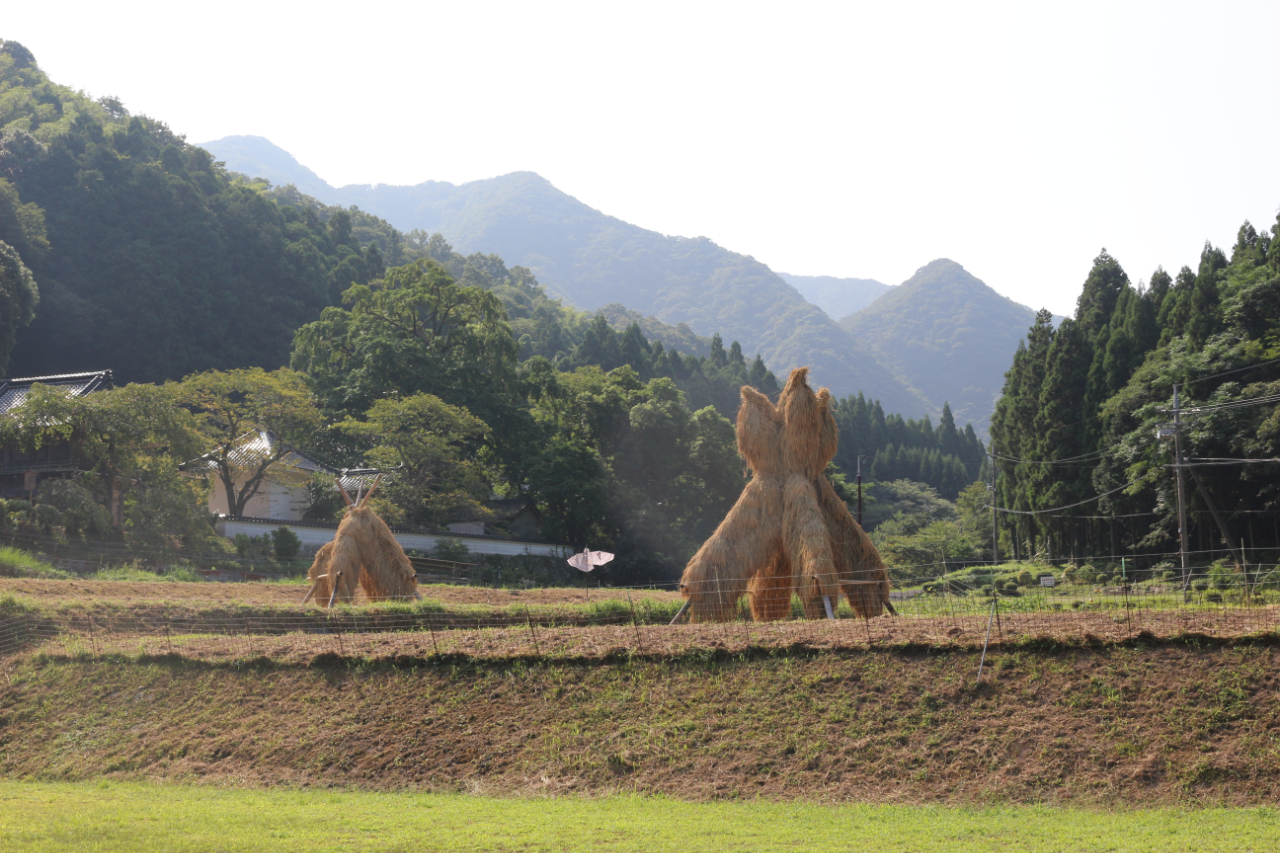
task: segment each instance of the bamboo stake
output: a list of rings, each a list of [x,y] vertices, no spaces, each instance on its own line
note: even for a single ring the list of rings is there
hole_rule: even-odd
[[[980,684],[985,663],[985,659],[991,634],[992,623],[995,618],[996,612],[997,599],[993,598],[991,614],[989,618],[989,622],[979,667],[977,682]]]

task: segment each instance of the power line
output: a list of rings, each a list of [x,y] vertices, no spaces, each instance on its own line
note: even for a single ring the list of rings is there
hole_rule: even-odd
[[[995,458],[1006,461],[1022,464],[1059,464],[1084,460],[1093,457],[1099,457],[1106,452],[1103,450],[1098,450],[1078,456],[1055,460],[1030,460],[1007,456],[1000,454],[992,454]]]
[[[1274,403],[1280,403],[1280,394],[1274,394],[1261,397],[1230,401],[1216,404],[1209,404],[1182,409],[1181,414],[1200,414],[1239,408],[1243,408]],[[1161,408],[1160,411],[1173,411],[1168,408]]]
[[[1280,362],[1280,358],[1279,358],[1237,368],[1219,373],[1186,381],[1178,384],[1186,385],[1217,378],[1262,367]]]
[[[1000,508],[996,507],[995,510],[1002,513],[1034,516],[1056,512],[1062,510],[1079,506],[1096,501],[1127,488],[1141,481],[1136,480],[1104,493],[1088,499],[1075,503],[1058,507],[1041,510],[1026,511]]]

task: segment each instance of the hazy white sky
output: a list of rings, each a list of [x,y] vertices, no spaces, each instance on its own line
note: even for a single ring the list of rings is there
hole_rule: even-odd
[[[1195,262],[1205,239],[1229,248],[1243,219],[1269,228],[1280,209],[1280,116],[1274,91],[1280,76],[1280,3],[744,3],[259,3],[28,3],[3,11],[0,37],[24,43],[52,79],[95,95],[115,94],[132,110],[158,117],[194,142],[240,133],[267,136],[333,184],[460,182],[531,169],[594,208],[662,233],[707,237],[786,272],[875,278],[897,284],[933,258],[950,257],[1017,302],[1069,313],[1093,258],[1104,245],[1138,282],[1161,264],[1172,270]]]

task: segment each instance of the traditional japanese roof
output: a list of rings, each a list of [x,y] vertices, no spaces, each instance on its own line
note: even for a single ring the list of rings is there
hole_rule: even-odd
[[[286,445],[286,451],[274,465],[289,468],[308,474],[321,473],[335,476],[352,497],[369,489],[377,476],[384,473],[376,469],[339,469],[308,453]],[[244,434],[237,440],[229,456],[232,467],[239,470],[255,469],[264,457],[274,454],[281,444],[278,438],[268,431],[253,431]],[[211,453],[182,464],[183,471],[207,471],[216,467]],[[384,482],[394,478],[394,471],[383,475]]]
[[[229,455],[229,460],[233,468],[243,470],[256,468],[264,458],[276,454],[281,444],[278,438],[268,431],[256,430],[244,434],[236,440]],[[309,473],[319,472],[336,474],[337,470],[318,459],[302,451],[286,446],[286,451],[275,464]],[[211,453],[183,464],[182,468],[189,471],[214,468],[215,464]]]
[[[32,386],[36,383],[63,388],[73,396],[82,396],[95,391],[113,388],[112,374],[110,370],[36,377],[14,378],[0,382],[0,414],[6,414],[18,406],[27,398]]]

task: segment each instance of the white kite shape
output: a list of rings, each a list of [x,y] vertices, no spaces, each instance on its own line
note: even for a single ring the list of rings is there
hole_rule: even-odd
[[[594,567],[606,564],[614,559],[614,554],[607,552],[584,549],[583,553],[577,554],[568,559],[569,564],[584,572],[590,572]]]

